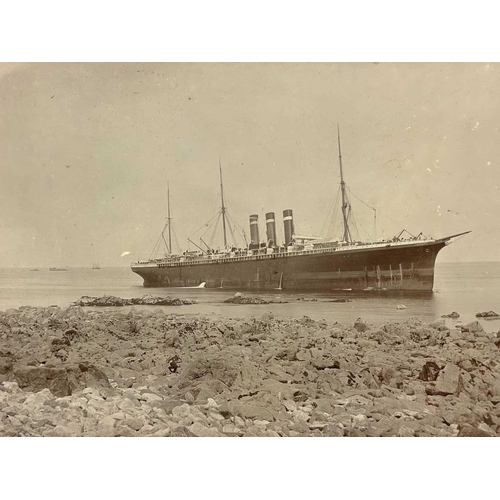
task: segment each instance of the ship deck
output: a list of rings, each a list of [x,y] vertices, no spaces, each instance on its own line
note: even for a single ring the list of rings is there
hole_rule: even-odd
[[[303,250],[281,251],[269,253],[258,253],[251,255],[237,255],[217,254],[207,255],[200,258],[179,257],[174,259],[170,258],[155,259],[135,262],[131,265],[132,269],[137,268],[150,267],[169,268],[187,266],[206,265],[212,263],[227,263],[249,261],[279,259],[309,255],[316,255],[357,251],[355,252],[375,250],[386,248],[396,248],[408,246],[414,247],[428,245],[441,240],[426,239],[428,240],[388,242],[383,242],[364,244],[357,244],[341,245],[324,248]]]

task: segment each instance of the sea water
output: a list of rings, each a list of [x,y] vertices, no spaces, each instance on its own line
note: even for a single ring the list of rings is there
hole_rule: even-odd
[[[112,295],[124,298],[138,297],[145,294],[195,300],[197,304],[182,306],[135,306],[141,308],[161,308],[168,312],[183,314],[202,314],[217,317],[239,317],[258,316],[271,311],[276,318],[300,317],[307,316],[316,320],[324,319],[330,323],[351,324],[359,317],[378,326],[388,321],[403,321],[414,315],[428,323],[455,310],[461,318],[446,321],[448,326],[474,321],[476,313],[493,310],[500,313],[500,262],[454,263],[437,263],[435,269],[434,291],[426,293],[371,291],[362,292],[346,291],[319,292],[255,291],[241,291],[246,294],[263,298],[280,300],[287,303],[263,305],[237,305],[223,303],[227,299],[232,297],[237,290],[197,288],[143,288],[142,279],[127,268],[104,268],[97,270],[89,268],[71,268],[67,271],[59,271],[19,269],[0,269],[0,310],[25,306],[46,306],[55,305],[66,307],[84,295],[95,296]],[[490,332],[500,330],[500,321],[481,320],[483,327]],[[338,298],[348,298],[349,302],[331,302]]]

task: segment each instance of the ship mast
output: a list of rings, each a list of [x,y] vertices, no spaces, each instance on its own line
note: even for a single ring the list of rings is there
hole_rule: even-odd
[[[228,247],[227,246],[226,225],[226,209],[224,204],[223,187],[222,176],[221,161],[219,156],[220,181],[221,197],[221,206],[222,220],[223,226],[224,244],[224,248]]]
[[[170,211],[170,207],[169,186],[169,182],[167,182],[167,207],[168,205],[167,214],[168,227],[169,247],[169,253],[172,254],[171,235],[171,220],[172,220]]]
[[[348,224],[348,218],[347,211],[348,205],[346,191],[345,183],[343,179],[342,157],[341,152],[340,133],[339,129],[339,125],[337,125],[338,133],[339,162],[340,166],[340,173],[341,183],[340,181],[342,200],[342,209],[344,228],[343,241],[350,242],[352,241]]]

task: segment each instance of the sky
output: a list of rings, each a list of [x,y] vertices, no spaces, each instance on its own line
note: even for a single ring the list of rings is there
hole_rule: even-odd
[[[440,252],[439,261],[500,261],[499,237],[500,129],[500,63],[0,63],[0,267],[92,266],[120,266],[150,255],[167,218],[167,183],[169,183],[173,230],[181,249],[187,249],[187,236],[196,242],[219,207],[219,157],[222,167],[226,200],[231,219],[249,235],[248,215],[259,214],[261,235],[265,234],[265,212],[275,211],[279,240],[282,235],[282,210],[292,208],[297,234],[340,236],[341,212],[337,204],[334,222],[330,223],[339,187],[337,123],[341,131],[344,177],[349,188],[359,239],[391,237],[405,229],[437,238],[469,230],[473,231]],[[216,247],[221,228],[214,234],[208,231],[203,239]],[[374,232],[374,212],[376,208],[377,224]]]

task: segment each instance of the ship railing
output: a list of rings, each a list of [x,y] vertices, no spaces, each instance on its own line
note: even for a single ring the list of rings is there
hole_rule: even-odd
[[[435,240],[428,240],[389,242],[390,241],[365,244],[337,246],[326,248],[302,250],[292,250],[285,252],[277,252],[270,254],[258,254],[250,256],[234,256],[211,258],[199,258],[179,260],[173,261],[169,259],[143,262],[139,262],[135,264],[146,264],[162,267],[173,267],[204,264],[209,265],[213,264],[265,259],[265,260],[285,258],[294,256],[322,254],[372,248],[382,248],[405,245],[416,243],[420,244],[429,243]]]

